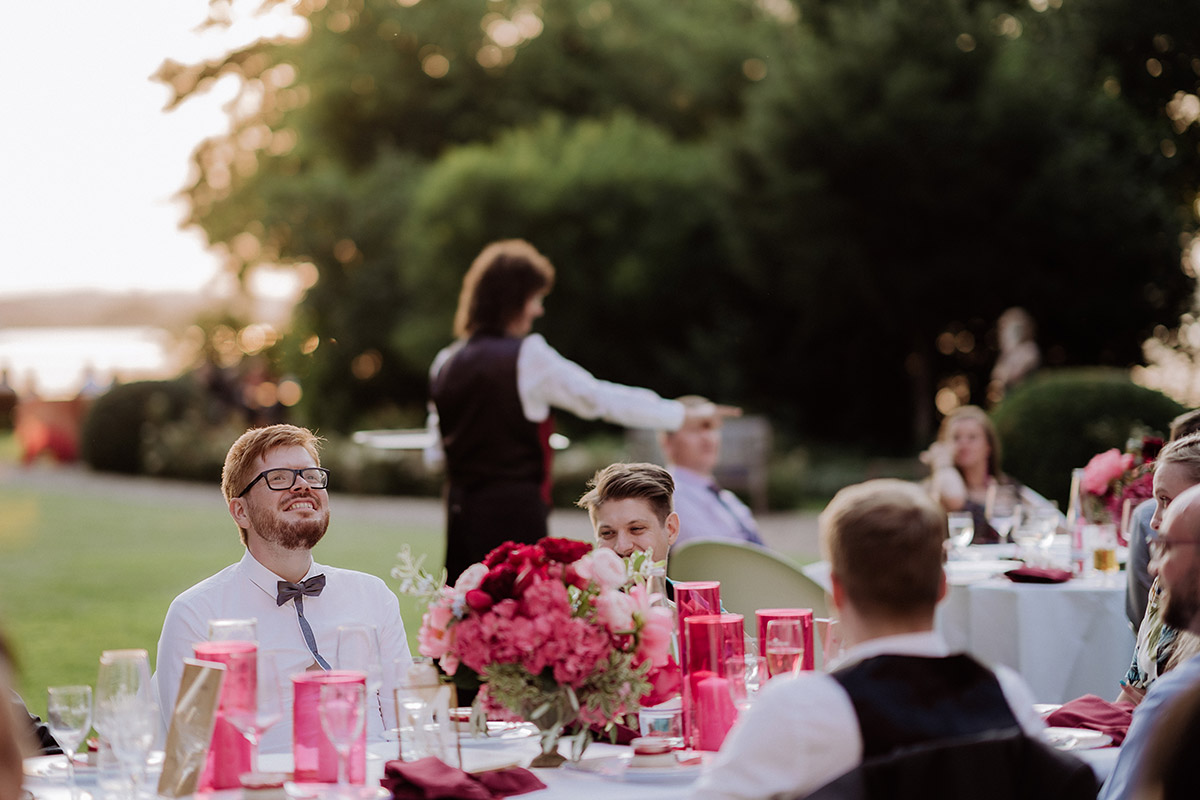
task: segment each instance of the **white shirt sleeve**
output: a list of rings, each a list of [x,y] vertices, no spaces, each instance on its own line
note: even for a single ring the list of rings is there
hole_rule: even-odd
[[[597,379],[580,366],[563,357],[552,348],[540,334],[529,334],[522,343],[517,363],[518,390],[525,416],[531,423],[546,420],[551,407],[562,408],[584,419],[600,419],[628,427],[676,431],[684,423],[684,407],[678,402],[662,398],[651,390],[627,386]]]
[[[440,419],[436,406],[430,399],[427,403],[427,415],[426,428],[433,437],[432,442],[423,450],[423,457],[424,465],[428,470],[435,471],[443,469],[445,464],[445,455],[440,430]],[[434,380],[455,349],[455,344],[441,350],[436,356],[431,366],[429,374],[429,383],[432,388]]]
[[[832,677],[821,673],[806,673],[790,679],[777,679],[767,684],[748,711],[736,723],[713,761],[706,766],[695,786],[693,796],[707,800],[747,800],[765,798],[781,793],[800,796],[816,789],[855,767],[862,759],[862,742],[856,715],[848,695]]]
[[[164,739],[169,726],[183,673],[183,660],[194,656],[192,644],[208,640],[208,620],[200,618],[195,609],[182,602],[172,602],[167,611],[157,648],[156,669],[152,678],[152,684],[156,692],[162,724],[159,734]]]

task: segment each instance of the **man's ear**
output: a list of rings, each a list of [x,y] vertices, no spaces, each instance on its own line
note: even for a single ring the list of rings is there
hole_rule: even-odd
[[[835,574],[830,574],[831,588],[830,594],[833,607],[840,612],[844,606],[845,600],[845,591],[843,586]]]
[[[666,519],[665,526],[667,533],[667,540],[669,545],[673,545],[678,537],[680,526],[680,522],[677,513],[671,512]]]
[[[243,498],[234,498],[229,501],[228,506],[229,512],[240,529],[247,530],[251,527],[245,502]]]
[[[946,596],[948,589],[947,579],[944,567],[940,572],[937,600],[939,604]]]

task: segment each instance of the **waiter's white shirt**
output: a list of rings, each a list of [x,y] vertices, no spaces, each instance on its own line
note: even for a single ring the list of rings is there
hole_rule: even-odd
[[[780,793],[808,794],[861,763],[863,744],[857,717],[848,694],[836,680],[826,673],[805,672],[794,678],[771,680],[731,731],[713,762],[705,768],[695,787],[694,796],[708,800],[764,798]],[[836,667],[886,654],[937,657],[951,655],[940,634],[925,632],[872,639],[850,649]],[[1016,673],[1002,666],[994,670],[1005,697],[1021,727],[1031,734],[1044,727],[1040,717],[1033,711],[1033,694]]]
[[[154,680],[165,731],[174,708],[185,657],[193,657],[193,643],[208,640],[208,622],[214,619],[256,618],[259,650],[278,650],[284,717],[267,732],[261,744],[261,752],[291,752],[293,690],[289,677],[316,665],[301,631],[293,599],[278,607],[276,603],[278,576],[257,561],[247,549],[241,561],[196,584],[175,598],[167,612],[157,650],[157,669]],[[368,713],[368,742],[382,740],[383,732],[396,727],[393,693],[400,670],[406,671],[411,659],[397,597],[380,578],[360,572],[312,563],[304,579],[323,573],[327,580],[321,595],[303,597],[303,612],[313,631],[319,654],[336,669],[337,627],[351,624],[374,625],[379,635],[382,673],[382,713]]]
[[[546,420],[552,407],[564,409],[584,419],[600,419],[627,427],[674,431],[682,426],[686,409],[681,403],[661,397],[651,390],[596,379],[585,369],[562,356],[539,334],[533,333],[523,339],[517,359],[517,387],[524,415],[528,421],[538,423]],[[439,417],[434,403],[428,403],[427,430],[438,438],[426,451],[425,459],[428,466],[440,466],[444,460],[440,437]],[[431,382],[461,344],[457,342],[439,351],[430,369]]]

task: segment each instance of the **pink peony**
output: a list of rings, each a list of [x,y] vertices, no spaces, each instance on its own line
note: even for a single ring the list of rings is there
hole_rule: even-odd
[[[468,567],[460,576],[454,586],[455,591],[461,595],[465,595],[469,591],[473,589],[479,588],[483,580],[487,575],[489,571],[488,567],[480,563],[475,563]]]
[[[598,548],[575,563],[576,570],[578,574],[595,582],[602,589],[619,589],[626,583],[626,569],[624,560],[612,550],[607,548]]]
[[[634,629],[634,620],[633,615],[635,607],[633,599],[625,593],[614,589],[609,589],[600,593],[596,599],[595,603],[597,614],[600,620],[612,633],[628,632]]]
[[[448,651],[453,640],[453,636],[447,629],[448,621],[454,617],[449,609],[436,605],[431,605],[429,609],[423,616],[418,635],[418,650],[422,655],[437,659],[442,658]]]
[[[668,608],[655,607],[650,609],[643,618],[643,624],[639,652],[642,658],[650,660],[655,667],[664,667],[670,658],[670,650],[674,629],[674,621],[672,612]]]
[[[1110,484],[1134,466],[1134,457],[1130,454],[1123,454],[1118,449],[1114,448],[1093,456],[1086,466],[1083,475],[1083,489],[1090,494],[1097,496],[1104,496],[1109,492]]]

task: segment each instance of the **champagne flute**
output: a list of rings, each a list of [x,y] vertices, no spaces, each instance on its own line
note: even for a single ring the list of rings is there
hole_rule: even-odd
[[[147,651],[138,649],[104,651],[101,656],[95,698],[97,727],[107,740],[114,754],[128,774],[131,799],[139,794],[139,785],[158,725],[158,711],[151,698],[150,677]]]
[[[278,664],[280,656],[279,650],[258,651],[256,674],[255,708],[235,708],[226,711],[224,716],[250,743],[250,771],[257,774],[259,749],[264,733],[283,718],[282,689]]]
[[[76,795],[78,789],[76,779],[74,764],[75,752],[84,740],[92,724],[92,707],[93,695],[91,686],[82,685],[50,686],[47,691],[47,724],[50,732],[67,757],[68,780],[72,796]]]
[[[804,643],[800,619],[792,618],[770,620],[767,624],[766,633],[766,661],[770,678],[785,674],[794,674],[800,670],[804,652]]]
[[[367,712],[382,720],[382,700],[380,696],[380,690],[382,686],[382,667],[378,633],[375,626],[363,624],[338,626],[335,662],[338,669],[361,672],[365,675]],[[381,757],[368,752],[368,759],[376,759]]]
[[[345,796],[348,790],[349,755],[353,745],[363,730],[365,719],[365,701],[366,693],[364,684],[339,682],[322,684],[320,688],[319,714],[323,732],[338,754],[338,795]]]
[[[988,486],[985,509],[985,515],[989,523],[998,535],[1000,542],[1006,542],[1009,533],[1019,518],[1021,509],[1019,491],[1018,487],[1008,484],[1002,484],[994,481]]]

